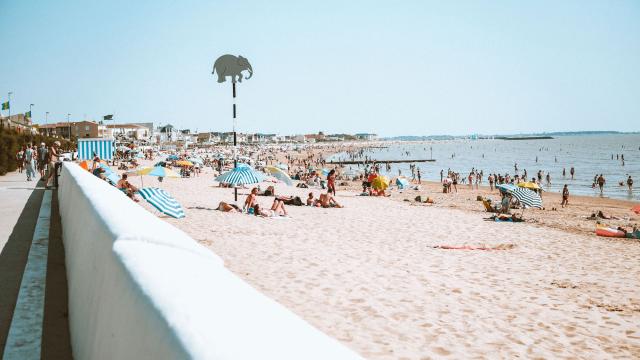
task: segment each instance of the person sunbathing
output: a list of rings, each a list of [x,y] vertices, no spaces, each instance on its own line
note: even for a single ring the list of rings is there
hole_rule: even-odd
[[[598,218],[602,219],[613,220],[620,220],[620,218],[613,216],[608,215],[604,213],[600,210],[599,210],[596,212],[591,214],[587,219],[592,220],[598,219]]]
[[[312,206],[313,205],[315,201],[313,193],[311,192],[308,197],[306,201],[306,205],[308,206]]]
[[[255,216],[270,217],[287,216],[288,214],[284,206],[284,202],[280,200],[274,199],[271,209],[261,209],[259,204],[256,203],[253,207],[253,212]]]
[[[240,212],[240,210],[237,205],[233,204],[229,204],[225,202],[221,201],[219,204],[218,208],[216,210],[222,211],[225,212]]]
[[[329,189],[326,194],[321,194],[315,206],[319,206],[324,208],[328,208],[333,207],[340,208],[344,207],[342,205],[338,203],[333,194],[331,189]]]

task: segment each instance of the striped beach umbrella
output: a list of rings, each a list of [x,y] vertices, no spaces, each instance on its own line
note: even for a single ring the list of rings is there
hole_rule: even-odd
[[[174,218],[182,218],[186,216],[182,207],[169,193],[162,189],[151,187],[138,189],[138,193],[142,197],[159,211]]]
[[[219,176],[215,180],[222,183],[228,183],[233,185],[237,185],[252,184],[261,182],[265,180],[266,176],[261,173],[256,171],[249,167],[238,167]]]
[[[542,208],[543,206],[542,200],[540,196],[536,193],[528,189],[518,187],[508,192],[519,201],[523,206],[527,207],[538,208]]]
[[[510,193],[511,192],[518,188],[512,184],[499,184],[495,187],[502,191]]]

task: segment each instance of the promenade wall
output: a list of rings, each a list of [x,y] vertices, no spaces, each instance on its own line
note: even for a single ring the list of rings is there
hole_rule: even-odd
[[[209,250],[201,246],[183,232],[153,215],[114,188],[73,163],[64,163],[58,191],[69,289],[69,321],[73,354],[76,359],[351,359],[360,357],[338,342],[319,331],[276,302],[260,293],[225,268],[222,260]]]

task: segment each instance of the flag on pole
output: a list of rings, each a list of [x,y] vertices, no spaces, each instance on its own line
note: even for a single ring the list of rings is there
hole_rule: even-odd
[[[6,101],[8,102],[2,103],[2,110],[8,110],[10,109],[10,105],[9,101]]]
[[[113,120],[113,114],[109,114],[111,115],[105,115],[103,118],[103,120]]]

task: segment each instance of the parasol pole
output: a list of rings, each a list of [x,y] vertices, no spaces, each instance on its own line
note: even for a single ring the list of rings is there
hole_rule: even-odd
[[[236,148],[237,144],[236,125],[236,84],[235,79],[232,78],[232,84],[233,106],[233,142],[234,150],[233,148],[234,166],[234,170],[237,169],[237,159]],[[238,200],[237,183],[234,187],[234,197],[236,204]]]

